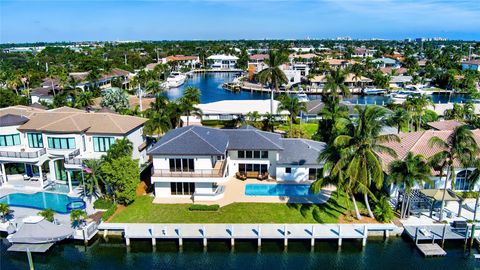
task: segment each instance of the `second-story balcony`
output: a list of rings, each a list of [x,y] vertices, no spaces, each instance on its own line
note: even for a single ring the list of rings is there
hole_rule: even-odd
[[[41,148],[41,149],[33,151],[26,151],[23,149],[21,149],[17,151],[12,150],[10,151],[0,151],[0,160],[9,161],[13,161],[28,160],[26,161],[32,160],[30,161],[38,160],[41,156],[46,155],[46,150],[45,148]]]
[[[181,177],[196,178],[215,177],[222,178],[225,174],[225,170],[227,163],[224,159],[220,161],[217,161],[212,169],[197,169],[190,171],[176,171],[168,169],[156,169],[152,168],[152,177]]]

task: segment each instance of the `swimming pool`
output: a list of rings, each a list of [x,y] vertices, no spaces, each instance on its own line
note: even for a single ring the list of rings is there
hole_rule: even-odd
[[[292,197],[297,196],[307,196],[312,194],[309,189],[310,185],[304,184],[246,184],[245,189],[245,195],[250,196],[288,196]]]
[[[33,194],[15,193],[10,194],[0,198],[0,203],[5,203],[11,206],[24,207],[38,209],[42,210],[50,208],[55,212],[65,214],[70,213],[74,209],[85,209],[85,202],[79,198],[71,197],[64,194],[51,193],[45,192],[38,192]]]

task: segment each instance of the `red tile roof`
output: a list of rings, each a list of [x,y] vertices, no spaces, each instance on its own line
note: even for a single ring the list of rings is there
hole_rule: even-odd
[[[428,123],[429,126],[436,130],[453,130],[457,127],[462,125],[464,124],[460,122],[455,120],[443,120],[445,121],[440,121],[432,122]]]

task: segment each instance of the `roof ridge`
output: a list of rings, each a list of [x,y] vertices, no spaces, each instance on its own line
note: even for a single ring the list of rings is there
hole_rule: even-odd
[[[254,130],[250,130],[257,133],[261,136],[265,138],[265,139],[269,141],[273,144],[280,148],[281,149],[283,149],[283,147],[274,142],[267,137],[262,134],[263,133],[266,131]],[[276,135],[273,133],[272,133],[272,134]]]
[[[71,115],[72,114],[68,115],[67,115],[60,118],[54,121],[47,123],[46,124],[41,126],[40,129],[42,129],[54,124],[64,120],[70,117]]]
[[[117,126],[121,132],[125,133],[124,129],[119,125],[118,124],[113,118],[112,119],[113,114],[107,114],[107,116],[115,126]]]
[[[427,131],[427,130],[423,131],[422,132],[422,133],[412,146],[409,150],[408,148],[408,151],[412,151],[417,145],[419,142],[425,135]]]
[[[192,129],[194,128],[190,129],[193,133],[195,133],[198,137],[204,141],[209,145],[219,152],[221,153],[223,151],[221,151],[217,148],[211,144],[201,136]]]

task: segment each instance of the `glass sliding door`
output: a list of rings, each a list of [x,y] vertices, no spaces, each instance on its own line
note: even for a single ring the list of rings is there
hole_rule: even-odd
[[[54,162],[55,176],[57,180],[66,181],[67,181],[67,174],[64,165],[64,160],[60,159],[61,160],[55,160]]]

